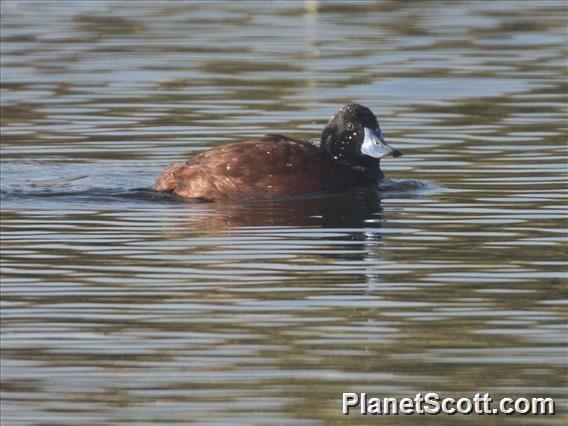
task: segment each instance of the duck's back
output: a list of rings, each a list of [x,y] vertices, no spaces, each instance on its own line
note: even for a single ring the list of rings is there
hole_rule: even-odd
[[[209,200],[258,198],[266,198],[320,191],[337,187],[340,183],[332,161],[324,157],[316,146],[307,142],[294,140],[280,135],[268,135],[259,140],[244,141],[214,148],[196,156],[186,163],[175,163],[168,167],[155,183],[155,187],[158,191],[171,192],[186,198]]]

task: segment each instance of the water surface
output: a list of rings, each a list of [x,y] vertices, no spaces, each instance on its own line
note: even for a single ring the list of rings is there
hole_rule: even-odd
[[[388,423],[452,424],[456,422],[507,424],[566,423],[566,101],[566,2],[229,2],[28,2],[2,1],[2,135],[1,170],[2,236],[2,415],[3,424],[344,424],[388,420],[340,415],[340,393],[354,391],[398,398],[428,391],[457,397],[489,392],[494,396],[555,397],[559,413],[553,417],[432,416],[389,418]],[[304,139],[318,139],[322,126],[339,105],[351,101],[364,103],[377,113],[388,141],[406,156],[382,161],[388,179],[379,186],[289,200],[195,205],[151,190],[152,182],[166,164],[217,145],[280,131]]]

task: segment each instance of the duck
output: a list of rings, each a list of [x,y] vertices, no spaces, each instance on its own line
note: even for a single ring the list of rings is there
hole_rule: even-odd
[[[324,127],[318,144],[278,134],[267,134],[262,138],[237,142],[219,146],[198,154],[186,161],[169,165],[154,183],[154,190],[174,194],[185,199],[212,202],[278,198],[340,190],[361,185],[376,184],[385,177],[380,167],[380,160],[386,156],[401,157],[402,152],[390,146],[385,140],[376,116],[368,107],[355,103],[351,103],[342,106],[331,118]]]

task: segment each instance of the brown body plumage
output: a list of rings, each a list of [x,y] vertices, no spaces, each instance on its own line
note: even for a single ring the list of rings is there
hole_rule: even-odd
[[[357,184],[376,182],[381,176],[378,164],[374,167],[337,162],[323,155],[318,147],[308,142],[294,140],[282,135],[268,135],[261,139],[239,142],[217,147],[197,155],[186,163],[175,163],[166,168],[155,184],[155,189],[164,192],[172,192],[184,198],[207,200],[267,198],[296,195],[343,188]]]

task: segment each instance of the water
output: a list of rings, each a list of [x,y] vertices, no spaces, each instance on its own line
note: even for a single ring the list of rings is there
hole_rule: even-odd
[[[566,413],[566,109],[567,7],[565,2],[262,2],[26,2],[2,1],[2,424],[320,424],[375,423],[380,418],[340,415],[341,392],[367,392],[376,396],[401,397],[429,391],[460,397],[488,391],[493,397],[542,396],[555,398],[558,413],[554,416],[430,416],[389,418],[387,423],[566,424]],[[326,120],[343,102],[363,102],[377,113],[388,141],[406,156],[382,161],[387,178],[378,191],[367,188],[298,199],[226,204],[192,204],[151,190],[152,182],[166,164],[210,147],[275,132],[316,140]]]

